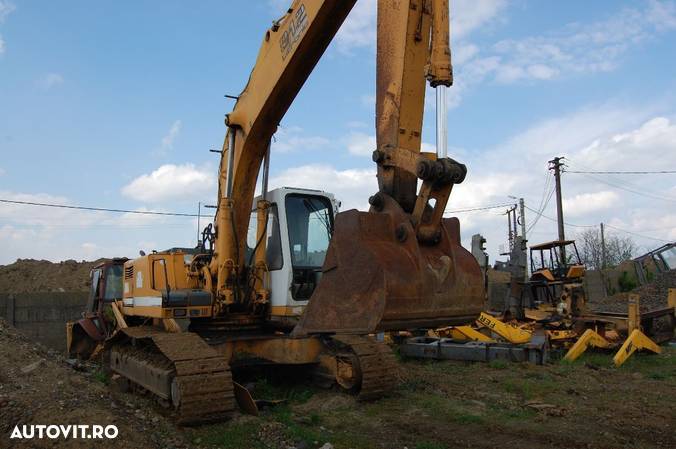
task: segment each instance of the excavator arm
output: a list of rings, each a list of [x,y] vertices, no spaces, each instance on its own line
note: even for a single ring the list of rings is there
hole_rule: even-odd
[[[227,132],[223,146],[220,171],[217,213],[215,221],[216,227],[215,252],[210,268],[211,273],[216,279],[216,295],[222,304],[229,305],[235,302],[236,294],[233,279],[244,266],[245,247],[247,231],[257,178],[263,161],[269,148],[270,140],[279,123],[353,6],[356,0],[295,0],[285,14],[266,31],[255,65],[245,88],[239,96],[233,110],[226,118]]]
[[[483,288],[480,269],[471,254],[461,247],[458,220],[442,218],[451,189],[465,178],[466,167],[445,156],[445,150],[434,153],[421,153],[421,142],[426,78],[433,87],[446,88],[452,83],[449,40],[448,0],[378,0],[376,115],[377,147],[372,156],[376,163],[379,190],[369,200],[371,212],[346,211],[336,216],[333,234],[319,282],[296,329],[295,334],[335,332],[361,333],[439,324],[462,324],[472,321],[482,308]],[[245,241],[257,178],[272,136],[286,111],[353,6],[354,0],[295,0],[286,14],[267,31],[247,85],[226,120],[228,129],[222,153],[214,253],[204,276],[207,286],[215,295],[216,315],[234,311],[248,311],[267,302],[263,281],[265,270],[263,231],[259,231],[255,268],[248,267],[245,258]],[[264,225],[268,205],[263,201],[257,205],[260,224]]]

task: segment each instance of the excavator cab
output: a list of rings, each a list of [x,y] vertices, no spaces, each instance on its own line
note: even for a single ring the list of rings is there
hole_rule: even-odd
[[[271,320],[290,326],[294,324],[313,294],[322,277],[322,270],[333,232],[335,215],[338,211],[339,203],[332,194],[318,190],[284,187],[266,193],[266,200],[270,203],[265,231],[266,241],[266,262],[269,275]],[[257,243],[258,229],[257,211],[253,209],[251,216],[247,239],[247,261],[252,264],[254,251]],[[255,199],[254,204],[258,202],[260,197]]]

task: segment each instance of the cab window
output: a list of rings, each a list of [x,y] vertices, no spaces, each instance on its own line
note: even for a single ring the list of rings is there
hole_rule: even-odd
[[[117,299],[121,299],[123,296],[123,265],[112,265],[107,268],[106,273],[105,289],[103,298],[105,302],[111,302]]]

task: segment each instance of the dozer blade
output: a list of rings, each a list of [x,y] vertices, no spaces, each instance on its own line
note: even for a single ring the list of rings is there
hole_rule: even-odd
[[[479,265],[471,254],[459,245],[459,222],[456,218],[443,219],[440,240],[436,245],[419,245],[410,221],[405,214],[364,212],[350,210],[336,215],[334,231],[322,271],[322,276],[293,335],[321,333],[350,333],[363,334],[384,331],[466,324],[475,320],[483,308],[483,281]]]

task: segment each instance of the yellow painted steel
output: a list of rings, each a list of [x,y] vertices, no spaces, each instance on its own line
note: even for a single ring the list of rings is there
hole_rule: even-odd
[[[628,333],[630,333],[637,329],[640,329],[640,299],[639,295],[634,294],[630,294],[628,301]]]
[[[605,348],[609,348],[610,344],[607,340],[592,329],[587,329],[569,350],[564,357],[564,360],[571,362],[577,359],[590,346]]]
[[[484,312],[482,312],[476,322],[486,327],[503,338],[512,343],[517,344],[527,343],[532,338],[532,332],[527,331],[503,322]]]
[[[458,326],[450,329],[454,332],[464,337],[464,339],[474,341],[490,342],[494,342],[495,340],[484,334],[469,326]]]
[[[249,339],[233,339],[213,346],[217,351],[225,356],[226,360],[231,361],[241,358],[250,358],[254,356],[259,359],[272,363],[284,365],[293,365],[317,363],[324,347],[320,339],[315,337],[299,338],[272,337],[258,338],[254,337]]]
[[[637,350],[646,349],[658,354],[661,353],[661,348],[642,332],[638,329],[634,329],[630,335],[612,359],[616,367],[620,366]]]
[[[570,330],[548,330],[547,334],[551,340],[557,340],[555,341],[563,340],[567,340],[575,338],[578,334],[574,331]]]
[[[128,327],[123,315],[122,311],[120,309],[122,302],[120,301],[118,305],[118,302],[112,302],[111,304],[111,308],[113,312],[117,324],[116,328],[119,329],[123,329]]]
[[[570,267],[566,276],[568,278],[578,278],[584,276],[585,271],[584,266],[580,265],[574,265]]]
[[[537,271],[533,274],[533,276],[538,275],[540,275],[549,281],[555,281],[555,277],[549,269],[545,268]]]

